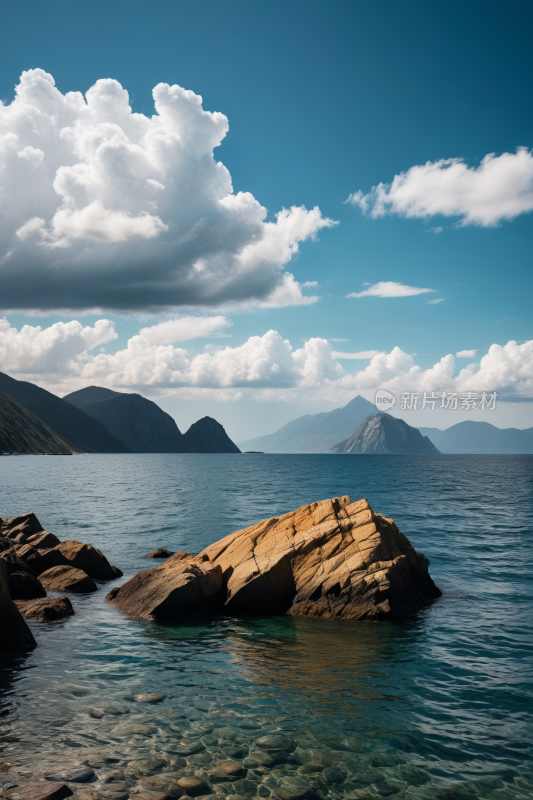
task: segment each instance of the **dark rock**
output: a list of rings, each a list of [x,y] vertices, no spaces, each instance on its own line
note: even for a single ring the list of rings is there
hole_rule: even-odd
[[[123,576],[123,572],[117,567],[112,565],[111,567],[112,573],[113,571],[114,578],[119,578]]]
[[[45,569],[47,570],[57,566],[68,566],[68,563],[64,556],[57,550],[54,547],[49,549],[43,549],[39,551],[41,557],[45,565]]]
[[[88,544],[82,543],[72,540],[68,540],[56,546],[56,550],[65,558],[68,565],[77,569],[82,570],[90,577],[94,579],[105,580],[110,580],[117,577],[111,566],[103,554],[96,548]]]
[[[53,775],[45,775],[46,780],[53,781],[62,781],[72,783],[86,783],[93,780],[95,773],[93,769],[89,767],[82,767],[80,768],[75,768],[68,770],[62,771]]]
[[[28,512],[9,518],[4,518],[0,520],[0,531],[5,535],[4,531],[17,531],[17,533],[22,532],[29,536],[44,531],[36,516],[33,512]]]
[[[9,550],[5,550],[1,553],[0,557],[6,564],[8,575],[14,572],[23,572],[33,576],[33,577],[37,577],[32,568],[19,558],[16,552],[16,547],[12,546]]]
[[[170,795],[162,793],[156,794],[158,793],[136,793],[134,796],[136,800],[173,800],[173,797]]]
[[[51,782],[44,781],[40,782],[20,782],[12,789],[6,790],[2,793],[2,797],[12,800],[60,800],[73,795],[72,790],[63,782]]]
[[[329,784],[333,784],[342,783],[346,780],[347,776],[347,772],[344,770],[333,766],[325,768],[322,773],[326,782]]]
[[[45,588],[54,591],[58,591],[80,593],[96,591],[97,587],[92,578],[81,570],[66,566],[59,566],[46,570],[40,577],[40,581]]]
[[[303,800],[316,797],[315,791],[309,783],[301,778],[290,776],[283,778],[274,790],[274,794],[281,800]]]
[[[47,549],[55,547],[61,543],[57,536],[49,532],[43,531],[32,535],[28,539],[28,543],[37,549]]]
[[[146,556],[147,558],[164,559],[171,557],[174,554],[165,548],[159,548],[150,552]]]
[[[41,555],[38,550],[34,548],[31,544],[28,543],[23,545],[16,547],[16,551],[17,557],[23,561],[28,566],[32,569],[36,576],[38,576],[47,569],[46,565]]]
[[[75,614],[70,600],[66,597],[47,597],[43,599],[17,601],[16,605],[24,618],[46,622],[55,621]]]
[[[11,598],[8,587],[6,563],[0,558],[0,653],[5,654],[9,652],[23,652],[36,646],[35,640],[20,612]]]
[[[33,600],[31,599],[46,597],[46,592],[39,580],[35,577],[25,572],[14,572],[9,575],[7,582],[8,589],[12,600]]]
[[[184,439],[192,449],[193,452],[204,453],[241,453],[240,449],[237,447],[227,435],[223,426],[214,419],[206,416],[192,425],[184,435]]]

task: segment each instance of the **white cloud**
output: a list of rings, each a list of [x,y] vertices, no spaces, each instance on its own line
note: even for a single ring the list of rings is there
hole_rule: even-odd
[[[448,298],[437,298],[435,299],[428,300],[427,299],[426,304],[438,304],[446,300]]]
[[[354,292],[345,296],[348,298],[358,298],[372,296],[383,298],[403,297],[412,296],[435,291],[435,289],[415,287],[391,281],[381,281],[360,292]]]
[[[176,342],[182,342],[215,335],[221,335],[221,331],[231,326],[231,321],[224,316],[201,317],[189,316],[180,316],[140,330],[139,334],[153,344],[170,344]]]
[[[263,399],[296,400],[311,394],[329,402],[345,403],[356,394],[363,393],[370,397],[377,388],[385,388],[397,393],[404,391],[432,392],[447,391],[468,392],[497,391],[501,398],[533,399],[533,339],[521,344],[511,341],[504,346],[493,344],[478,365],[471,364],[457,372],[454,355],[448,354],[426,370],[415,364],[414,357],[395,347],[388,353],[375,354],[364,369],[348,372],[335,359],[339,357],[326,339],[310,338],[300,349],[295,349],[275,331],[252,337],[239,346],[206,347],[203,353],[195,354],[171,344],[157,344],[142,335],[132,336],[125,348],[111,354],[90,352],[97,346],[115,340],[114,324],[104,319],[84,328],[79,322],[57,323],[45,329],[25,325],[19,332],[5,320],[0,320],[0,370],[20,379],[34,381],[59,394],[94,384],[152,394],[168,390],[223,391],[228,398],[243,389],[252,389]]]
[[[459,358],[475,358],[477,353],[477,350],[463,350],[456,353],[456,357]]]
[[[108,308],[121,311],[158,310],[189,306],[226,306],[255,303],[271,306],[314,303],[318,298],[303,295],[302,288],[311,288],[316,282],[300,285],[291,274],[283,271],[304,240],[315,239],[320,230],[335,225],[316,208],[293,207],[279,211],[274,221],[266,222],[267,210],[248,192],[233,193],[230,173],[212,154],[228,132],[228,121],[222,113],[204,111],[201,97],[176,85],[158,84],[153,91],[155,115],[132,114],[128,94],[116,80],[99,80],[84,96],[79,92],[60,93],[51,75],[37,68],[23,73],[13,103],[0,105],[0,198],[0,300],[3,309],[35,310]]]
[[[484,157],[479,167],[468,167],[461,158],[442,159],[413,167],[395,176],[390,184],[381,183],[365,195],[361,190],[351,194],[346,202],[359,206],[364,213],[376,218],[391,212],[405,217],[426,218],[436,215],[459,218],[462,225],[473,224],[490,227],[533,210],[533,153],[525,148],[518,148],[516,153],[489,154]]]
[[[351,353],[347,353],[336,351],[332,351],[332,356],[336,359],[361,360],[370,359],[382,353],[384,351],[374,350],[369,350],[367,351],[362,351]],[[330,340],[333,341],[344,341],[342,340]]]

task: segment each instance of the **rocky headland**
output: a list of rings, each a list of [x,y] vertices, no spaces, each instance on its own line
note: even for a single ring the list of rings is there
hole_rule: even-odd
[[[122,586],[111,590],[105,599],[131,616],[145,618],[170,618],[202,613],[285,613],[292,615],[375,621],[401,619],[426,606],[441,593],[428,574],[429,560],[416,551],[392,520],[374,512],[365,499],[353,503],[345,496],[307,505],[281,516],[268,519],[232,534],[208,547],[197,555],[179,552],[159,566],[139,573]]]

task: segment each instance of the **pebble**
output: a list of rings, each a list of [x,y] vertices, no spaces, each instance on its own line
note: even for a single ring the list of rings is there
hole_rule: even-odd
[[[292,752],[296,746],[293,740],[289,737],[278,734],[269,734],[259,738],[255,741],[255,745],[263,750],[270,751],[283,751]]]
[[[139,694],[134,697],[135,702],[155,703],[160,702],[165,699],[166,696],[155,693],[146,693],[142,694]]]
[[[87,687],[82,686],[73,684],[61,684],[53,687],[52,690],[57,693],[64,694],[69,694],[78,697],[86,696],[92,694],[92,690]]]
[[[343,783],[347,777],[347,773],[346,771],[333,766],[324,769],[322,773],[326,782],[333,784]]]
[[[194,742],[182,742],[166,747],[167,751],[184,757],[193,755],[201,752],[206,749],[200,741]]]
[[[168,764],[167,759],[157,756],[131,761],[128,766],[138,775],[150,775],[159,770],[163,769]]]
[[[316,796],[312,786],[306,781],[297,777],[290,777],[288,778],[284,778],[276,787],[274,791],[277,797],[281,800],[304,800],[304,798],[311,798]]]
[[[242,762],[245,767],[254,769],[258,767],[270,767],[274,766],[275,762],[272,756],[265,752],[255,751],[247,757]]]
[[[333,765],[333,761],[326,751],[315,749],[311,749],[307,750],[296,750],[295,757],[299,764],[304,765],[308,764],[321,765],[320,768],[329,767]]]
[[[118,736],[127,737],[125,736],[139,735],[148,736],[156,733],[156,729],[154,726],[142,724],[132,724],[120,726],[113,730],[113,733]]]
[[[178,779],[177,784],[180,787],[190,796],[196,796],[208,794],[212,791],[210,787],[203,779],[194,776],[188,777],[183,776]]]
[[[216,728],[212,731],[214,735],[221,739],[232,740],[237,738],[237,732],[232,728],[228,726]]]

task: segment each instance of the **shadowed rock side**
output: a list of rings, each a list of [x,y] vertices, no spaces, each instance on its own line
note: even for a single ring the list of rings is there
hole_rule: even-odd
[[[403,421],[385,413],[378,413],[370,416],[363,422],[351,437],[338,443],[327,452],[333,453],[360,454],[438,454],[439,452],[432,442],[417,429],[412,427]]]
[[[68,443],[38,417],[4,392],[0,391],[0,453],[39,454],[70,454],[81,451]]]
[[[241,451],[227,435],[223,426],[214,419],[206,416],[192,425],[184,435],[184,439],[188,442],[193,451],[201,453],[240,453]]]
[[[365,499],[354,503],[347,496],[311,504],[277,518],[272,518],[232,534],[208,547],[196,557],[182,551],[158,567],[141,572],[121,587],[111,590],[106,599],[130,615],[145,618],[169,618],[204,612],[251,613],[286,613],[295,615],[378,621],[404,618],[427,605],[441,593],[428,574],[429,561],[415,550],[393,521],[375,513]]]
[[[10,596],[7,583],[7,564],[0,558],[0,653],[21,652],[34,648],[36,644],[35,639],[17,607]]]
[[[90,386],[65,396],[65,400],[100,423],[115,437],[125,443],[132,452],[154,452],[183,453],[194,452],[177,426],[175,420],[152,401],[136,393],[123,393],[96,386]]]

